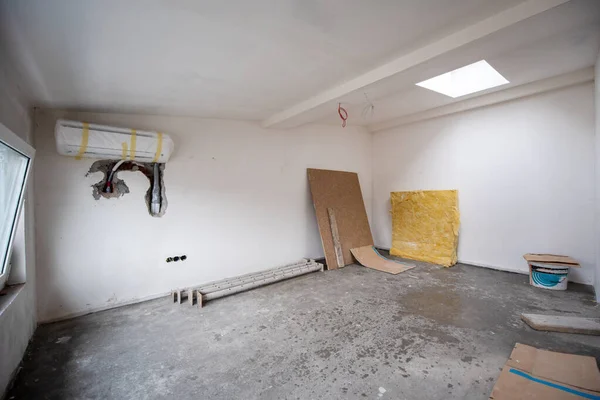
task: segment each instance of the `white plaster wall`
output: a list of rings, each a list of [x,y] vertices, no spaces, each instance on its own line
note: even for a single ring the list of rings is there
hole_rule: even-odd
[[[458,256],[462,262],[512,271],[527,272],[527,266],[521,255],[530,252],[545,252],[570,255],[581,261],[582,269],[573,271],[571,280],[591,284],[594,279],[595,253],[594,233],[595,191],[594,162],[594,85],[589,83],[523,99],[405,126],[375,134],[373,146],[373,228],[376,246],[391,247],[391,222],[389,199],[390,191],[445,189],[458,189],[461,220]]]
[[[33,185],[30,179],[24,203],[24,211],[22,228],[14,243],[13,260],[17,259],[17,265],[13,265],[13,270],[19,274],[18,281],[27,280],[25,285],[6,307],[0,307],[0,398],[3,395],[24,354],[29,341],[36,327],[35,256],[33,200]],[[32,144],[30,109],[28,105],[27,95],[23,92],[24,82],[21,76],[9,61],[8,53],[4,47],[0,46],[0,101],[0,122],[24,140]],[[13,281],[12,274],[9,280]]]
[[[261,129],[257,123],[232,121],[140,115],[74,113],[39,109],[35,114],[37,154],[36,183],[37,201],[38,279],[43,283],[38,290],[38,311],[41,322],[105,308],[166,293],[175,288],[199,284],[275,266],[305,257],[319,257],[323,255],[306,178],[306,167],[358,171],[367,209],[371,210],[371,135],[362,129],[325,126],[310,126],[290,131]],[[54,142],[54,125],[57,117],[167,132],[173,137],[177,149],[166,167],[164,179],[169,208],[163,218],[151,218],[143,199],[149,183],[140,173],[126,172],[118,174],[129,186],[131,193],[119,199],[93,199],[91,185],[100,180],[102,175],[85,176],[93,160],[78,160],[57,155]],[[186,262],[165,263],[167,256],[188,255]]]
[[[595,66],[595,157],[596,165],[595,176],[596,190],[595,205],[596,237],[595,235],[596,251],[596,258],[595,262],[596,266],[595,275],[595,286],[596,300],[600,303],[600,53]]]

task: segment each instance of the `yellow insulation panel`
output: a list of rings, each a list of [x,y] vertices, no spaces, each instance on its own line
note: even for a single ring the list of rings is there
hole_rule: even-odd
[[[439,191],[421,191],[391,192],[392,220],[392,247],[390,251],[392,255],[411,259],[429,262],[449,267],[457,263],[457,251],[460,216],[458,206],[458,192],[454,190],[443,190]]]

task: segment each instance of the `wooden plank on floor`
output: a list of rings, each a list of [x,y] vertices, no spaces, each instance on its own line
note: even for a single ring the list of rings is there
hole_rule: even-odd
[[[342,249],[336,220],[335,215],[333,208],[327,208],[328,213],[329,217],[333,243],[337,265],[338,268],[341,268],[345,266],[344,261]]]
[[[565,316],[558,316],[535,314],[522,314],[521,319],[531,327],[536,330],[557,332],[572,333],[595,335],[600,335],[600,318],[589,318]]]

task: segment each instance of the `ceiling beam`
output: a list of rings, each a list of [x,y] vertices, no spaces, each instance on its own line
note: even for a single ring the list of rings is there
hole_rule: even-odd
[[[372,133],[390,129],[404,125],[457,113],[505,102],[546,92],[593,81],[595,73],[593,67],[592,67],[521,85],[512,87],[506,89],[453,103],[443,106],[377,123],[367,126],[368,130]]]
[[[285,122],[289,122],[294,118],[323,105],[334,102],[338,99],[355,91],[402,72],[413,67],[506,28],[519,22],[565,3],[570,0],[528,0],[447,36],[408,53],[339,85],[318,94],[271,116],[262,121],[262,127],[272,127]]]

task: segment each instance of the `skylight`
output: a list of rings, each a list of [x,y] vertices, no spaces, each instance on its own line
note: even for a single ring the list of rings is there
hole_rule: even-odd
[[[418,83],[417,85],[430,90],[455,98],[480,91],[509,83],[510,82],[506,79],[484,60],[477,62],[457,69]]]

